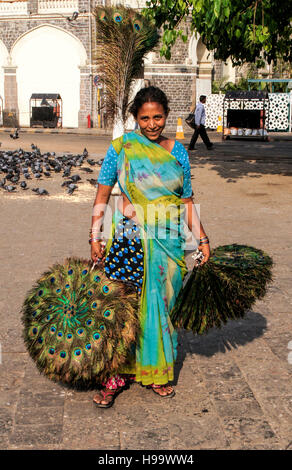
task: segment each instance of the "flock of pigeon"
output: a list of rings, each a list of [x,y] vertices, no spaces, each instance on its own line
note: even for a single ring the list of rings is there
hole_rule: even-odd
[[[82,154],[65,154],[61,156],[57,156],[55,152],[49,152],[42,154],[36,145],[31,144],[31,151],[26,151],[20,148],[14,151],[0,151],[0,189],[10,193],[15,192],[18,188],[25,191],[30,190],[40,196],[49,195],[49,193],[45,188],[39,187],[35,187],[34,180],[44,180],[52,177],[54,173],[61,173],[64,180],[61,186],[65,188],[67,193],[71,195],[78,189],[78,184],[82,179],[80,175],[76,174],[71,175],[72,170],[76,168],[88,174],[94,171],[89,167],[102,164],[103,159],[98,160],[97,162],[92,159],[88,158],[88,152],[85,147]],[[95,187],[97,187],[97,180],[92,178],[86,180]],[[13,139],[18,138],[17,129],[14,133],[9,135]],[[82,166],[87,163],[91,166]]]

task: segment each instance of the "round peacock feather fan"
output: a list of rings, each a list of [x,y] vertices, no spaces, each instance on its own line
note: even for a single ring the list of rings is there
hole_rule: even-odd
[[[170,316],[174,327],[180,327],[198,334],[207,333],[210,328],[215,327],[219,328],[229,320],[243,317],[248,309],[253,305],[256,300],[265,296],[267,284],[272,280],[272,260],[265,252],[250,246],[233,244],[216,247],[212,252],[208,262],[201,266],[195,266],[190,276],[179,294]]]
[[[23,336],[29,353],[40,371],[49,378],[77,388],[89,388],[99,384],[118,369],[126,360],[128,351],[137,340],[139,332],[138,309],[138,296],[134,287],[121,282],[108,280],[102,269],[95,267],[92,271],[89,261],[76,258],[68,258],[64,264],[56,264],[48,271],[43,274],[36,284],[28,293],[22,306],[22,319],[24,326]]]

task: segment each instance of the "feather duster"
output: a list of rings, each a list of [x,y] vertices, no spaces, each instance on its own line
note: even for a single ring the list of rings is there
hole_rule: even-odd
[[[116,8],[112,7],[105,8],[103,7],[96,7],[95,11],[96,23],[96,47],[95,56],[96,62],[100,67],[99,73],[106,92],[106,104],[107,112],[114,120],[114,138],[123,135],[129,96],[133,81],[141,72],[145,55],[157,45],[159,37],[155,25],[149,20],[132,9],[120,6]]]
[[[250,246],[233,244],[220,246],[213,250],[207,264],[195,266],[185,285],[181,289],[170,315],[174,327],[180,327],[198,334],[207,333],[210,328],[215,327],[219,328],[229,320],[243,317],[248,309],[253,305],[256,300],[262,298],[266,292],[266,286],[272,279],[272,260],[267,254],[260,250]]]
[[[28,293],[22,306],[22,319],[24,326],[23,334],[25,343],[29,353],[40,371],[50,379],[74,387],[89,388],[99,384],[108,377],[114,374],[127,359],[127,355],[132,344],[137,342],[139,331],[139,322],[137,317],[138,307],[138,296],[134,288],[124,283],[109,280],[101,269],[96,267],[91,271],[89,261],[76,258],[69,258],[62,264],[57,264],[43,274],[36,284]]]

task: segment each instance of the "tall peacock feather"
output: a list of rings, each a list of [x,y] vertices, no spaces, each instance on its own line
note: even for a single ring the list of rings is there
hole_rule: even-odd
[[[257,299],[261,298],[265,295],[267,283],[272,280],[271,268],[273,264],[272,260],[267,254],[260,250],[250,246],[233,244],[220,246],[213,250],[207,263],[201,266],[195,266],[185,285],[180,292],[170,316],[174,326],[190,330],[198,334],[207,333],[210,328],[215,327],[219,328],[229,320],[243,317]]]
[[[119,6],[118,8],[110,7],[106,8],[102,7],[96,7],[95,11],[96,23],[96,48],[95,55],[96,61],[100,68],[99,73],[106,90],[106,102],[107,112],[111,115],[114,120],[114,127],[113,138],[120,137],[124,132],[124,126],[129,97],[134,79],[138,76],[141,71],[145,55],[156,46],[159,38],[156,27],[146,18],[132,9]]]
[[[28,350],[40,371],[52,380],[77,387],[93,387],[114,373],[126,360],[128,351],[132,344],[136,342],[139,331],[139,323],[137,318],[138,306],[138,298],[135,289],[124,283],[109,280],[101,269],[97,268],[91,271],[89,262],[81,259],[69,258],[62,264],[56,264],[49,271],[45,272],[26,296],[22,310],[22,319],[24,326],[24,339]]]

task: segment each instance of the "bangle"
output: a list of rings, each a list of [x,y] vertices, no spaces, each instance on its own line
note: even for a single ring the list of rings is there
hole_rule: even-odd
[[[207,236],[203,236],[205,237],[200,237],[200,245],[205,245],[209,244],[209,240]]]
[[[94,241],[94,242],[99,241],[101,242],[103,240],[100,238],[90,238],[89,240],[89,244]]]

